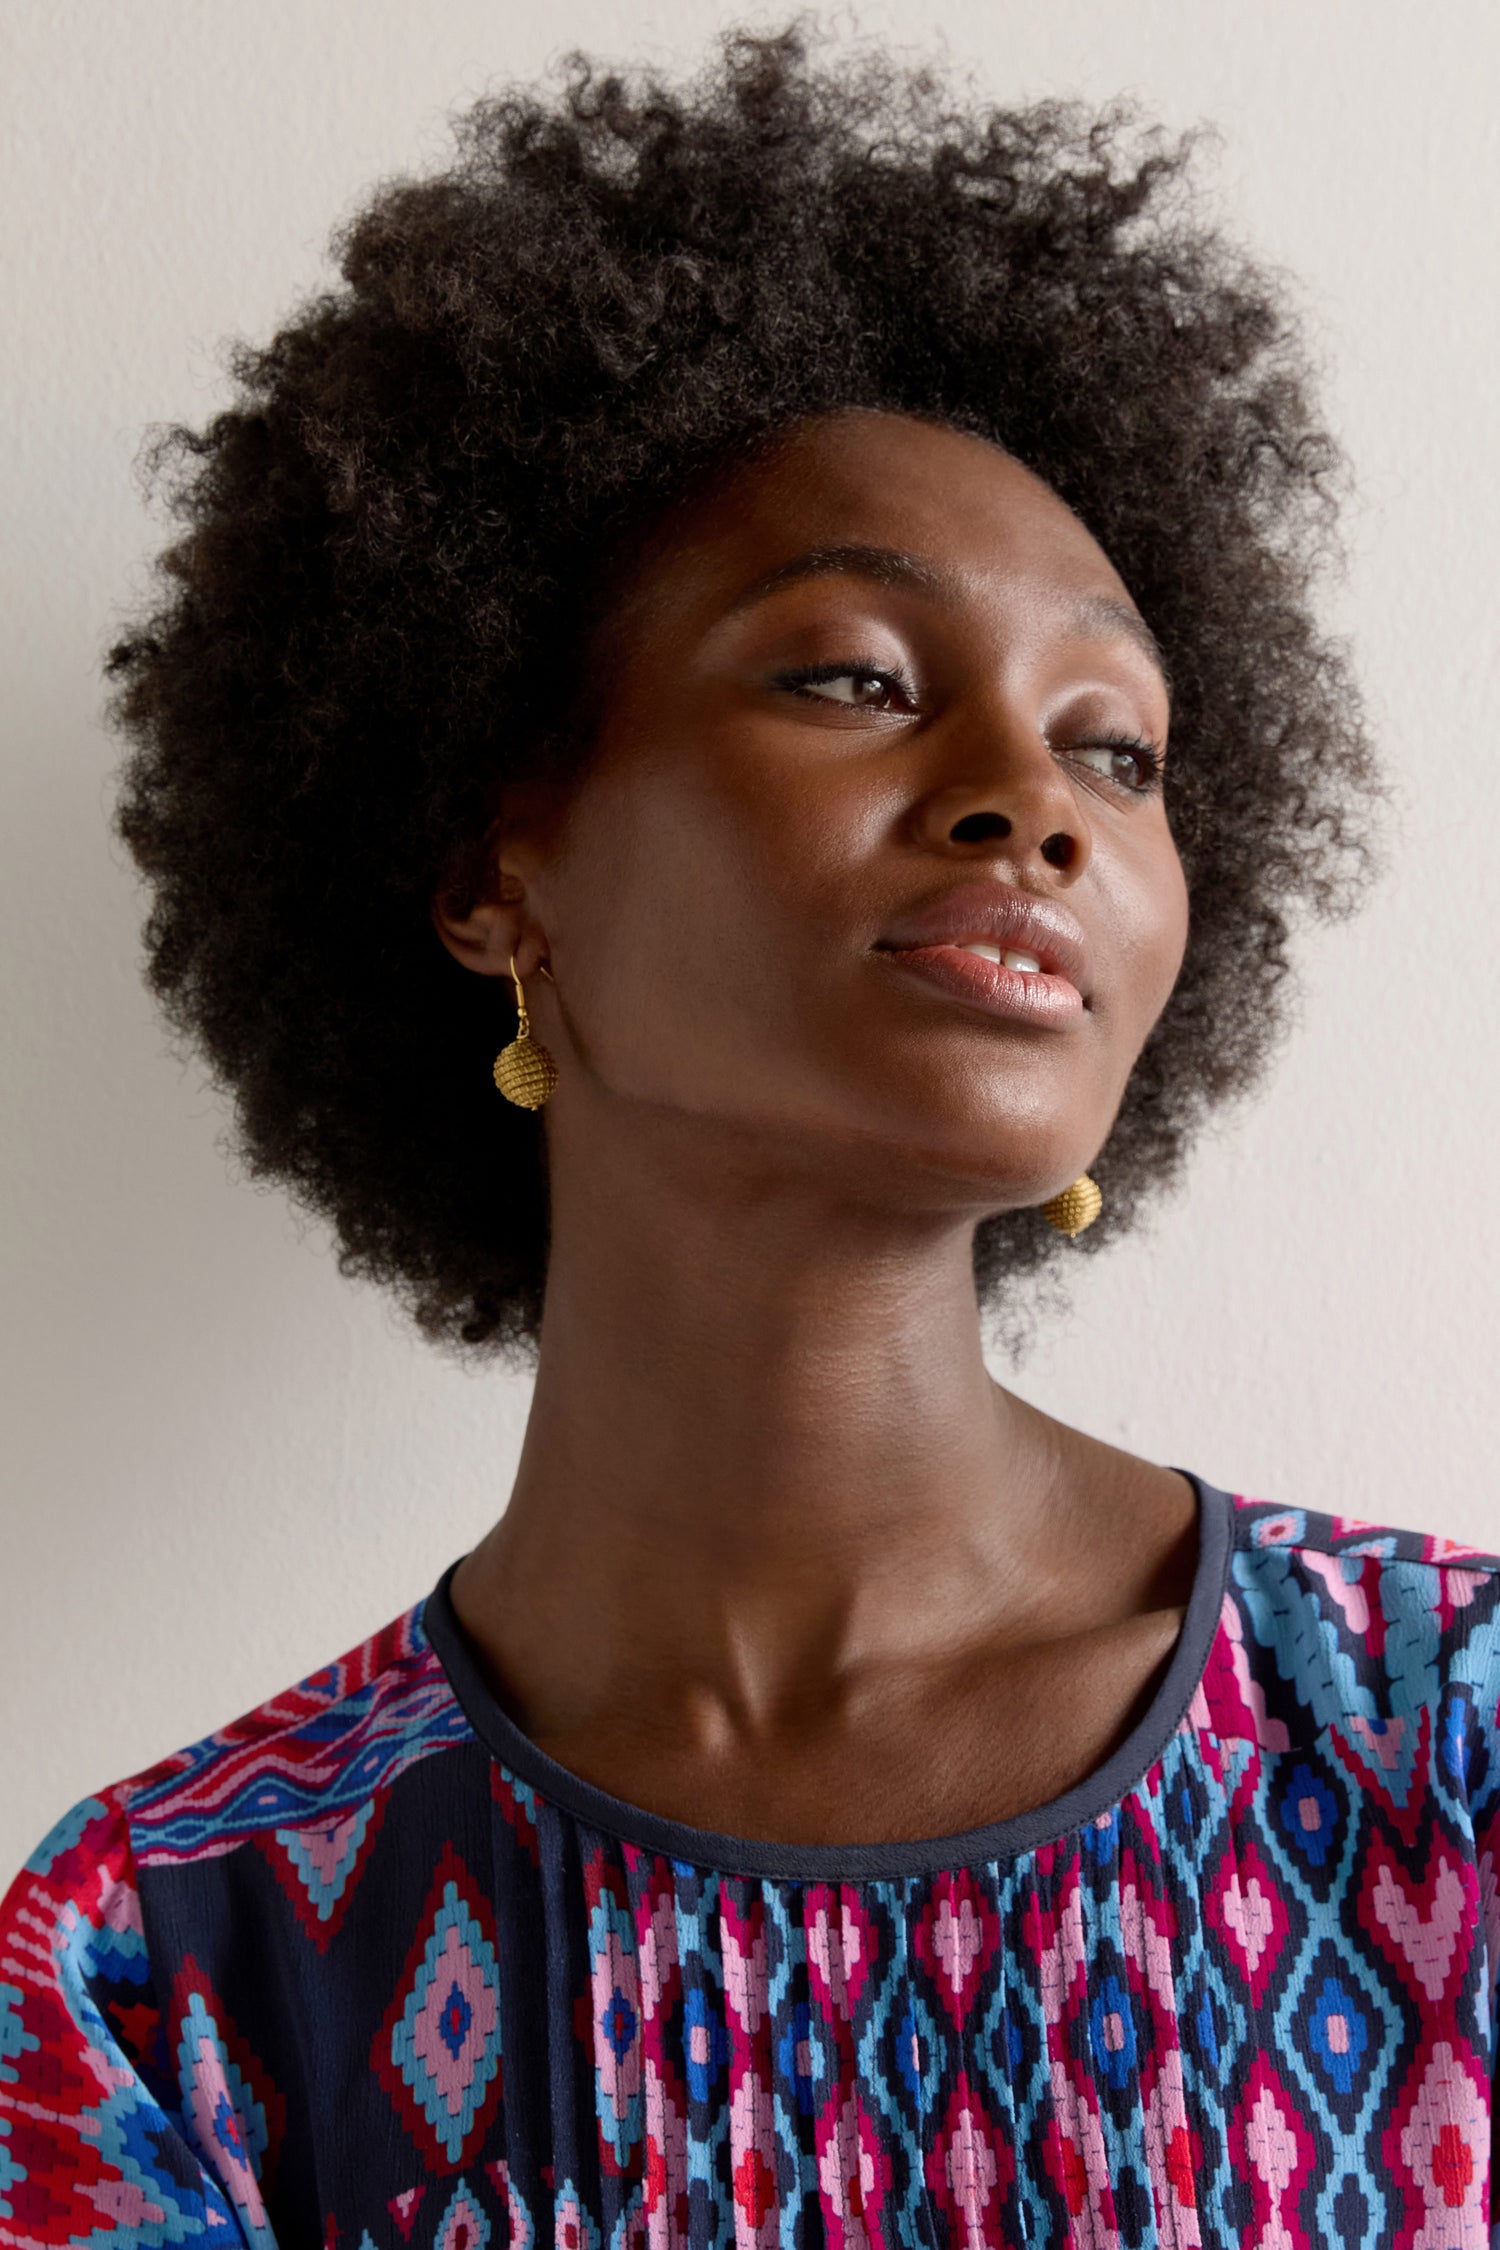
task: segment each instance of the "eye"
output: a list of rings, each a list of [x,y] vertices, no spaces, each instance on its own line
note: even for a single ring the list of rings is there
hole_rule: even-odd
[[[914,707],[913,689],[899,674],[880,667],[847,662],[798,668],[778,675],[777,684],[803,697],[859,709],[911,711]]]
[[[1066,755],[1106,781],[1137,794],[1149,793],[1159,785],[1162,772],[1162,757],[1156,746],[1142,738],[1121,735],[1104,737],[1068,747]]]

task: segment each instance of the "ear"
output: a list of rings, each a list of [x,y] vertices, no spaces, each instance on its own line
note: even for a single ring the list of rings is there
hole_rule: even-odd
[[[442,944],[455,960],[478,975],[509,978],[512,956],[521,979],[528,979],[546,958],[546,943],[528,907],[527,887],[518,871],[500,862],[491,839],[488,847],[463,869],[454,869],[431,904],[431,919]]]

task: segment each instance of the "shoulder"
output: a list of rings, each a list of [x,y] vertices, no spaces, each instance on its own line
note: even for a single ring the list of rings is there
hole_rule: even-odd
[[[221,1854],[265,1832],[334,1822],[356,1812],[420,1762],[471,1739],[470,1729],[424,1628],[424,1601],[348,1652],[234,1721],[170,1756],[123,1785],[135,1862],[141,1867]]]
[[[236,2062],[211,1981],[239,1960],[244,1975],[264,1977],[270,1958],[264,1925],[257,1923],[238,1845],[259,1844],[318,1936],[332,1931],[400,1777],[473,1738],[425,1632],[421,1603],[379,1633],[229,1725],[70,1809],[40,1844],[0,1902],[0,2235],[8,2212],[35,2243],[94,2240],[101,2209],[127,2227],[146,2222],[151,2242],[267,2240],[257,2175],[236,2135],[205,2126],[205,2098],[234,2100]],[[224,1877],[234,1883],[235,1914],[224,1914]],[[181,2044],[190,2015],[201,2046]]]
[[[418,1762],[472,1738],[466,1721],[423,1627],[423,1601],[360,1644],[235,1720],[69,1809],[33,1854],[15,1888],[30,1879],[47,1887],[58,1910],[70,1896],[96,1897],[107,1880],[133,1885],[138,1869],[219,1856],[262,1834],[334,1823],[364,1808]]]
[[[1275,1550],[1340,1559],[1445,1569],[1458,1568],[1490,1575],[1500,1573],[1500,1556],[1432,1534],[1385,1527],[1352,1515],[1331,1514],[1240,1496],[1234,1497],[1233,1542],[1237,1552],[1254,1554]]]
[[[1449,1539],[1314,1510],[1235,1498],[1223,1620],[1233,1674],[1274,1740],[1301,1721],[1379,1730],[1427,1714],[1431,1724],[1496,1734],[1500,1689],[1500,1557]]]

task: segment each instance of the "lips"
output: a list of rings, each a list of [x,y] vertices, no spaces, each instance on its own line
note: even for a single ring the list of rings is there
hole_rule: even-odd
[[[965,948],[976,945],[1030,955],[1038,962],[1040,973],[1066,979],[1086,997],[1088,967],[1086,942],[1080,925],[1066,909],[1051,901],[1039,901],[1006,885],[989,883],[954,889],[903,917],[877,941],[879,950],[897,953],[935,947]]]
[[[1088,1005],[1089,978],[1086,940],[1074,916],[1054,902],[1036,900],[1006,885],[989,883],[956,888],[903,916],[878,939],[875,951],[987,1012],[1036,1022],[1063,1023],[1075,1019]]]

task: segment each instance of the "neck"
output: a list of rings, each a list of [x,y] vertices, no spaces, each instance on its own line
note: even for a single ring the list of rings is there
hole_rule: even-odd
[[[576,1642],[577,1679],[617,1677],[624,1644],[675,1652],[680,1665],[734,1705],[774,1701],[783,1678],[946,1641],[981,1584],[989,1617],[1009,1578],[1024,1578],[1026,1547],[1056,1478],[1054,1427],[994,1385],[985,1369],[972,1268],[972,1219],[878,1210],[751,1154],[664,1128],[621,1158],[622,1136],[599,1134],[593,1156],[558,1163],[540,1371],[516,1485],[507,1512],[467,1569],[470,1608],[510,1616],[502,1638],[521,1677],[536,1667],[514,1639],[524,1618],[551,1650]]]

